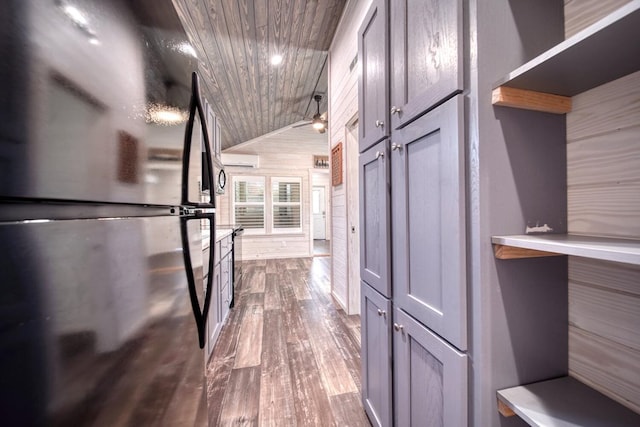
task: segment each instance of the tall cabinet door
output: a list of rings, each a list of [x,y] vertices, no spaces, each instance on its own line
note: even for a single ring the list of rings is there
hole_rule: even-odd
[[[388,25],[387,4],[386,0],[374,0],[359,30],[358,37],[358,60],[361,65],[361,71],[359,81],[359,150],[362,152],[385,137],[389,135],[388,118],[388,113],[387,109],[389,92],[388,87]]]
[[[394,303],[461,350],[466,350],[467,340],[466,316],[465,201],[463,110],[462,96],[457,96],[402,129],[394,132],[392,148],[392,237]]]
[[[392,426],[392,379],[391,356],[391,302],[365,283],[361,281],[361,317],[362,355],[361,359],[362,367],[362,392],[363,404],[371,423],[375,426]]]
[[[391,297],[390,270],[390,242],[389,203],[390,199],[388,182],[389,166],[387,145],[388,141],[384,140],[360,155],[359,160],[360,204],[360,278],[386,297]]]
[[[467,425],[468,412],[467,403],[468,392],[467,388],[468,368],[467,355],[458,351],[432,332],[413,319],[397,307],[394,311],[393,339],[394,355],[394,410],[395,426],[406,426],[456,427]]]
[[[393,130],[403,126],[417,116],[453,94],[463,89],[463,71],[462,0],[395,0],[390,3],[391,28],[390,33],[391,67],[391,125]]]

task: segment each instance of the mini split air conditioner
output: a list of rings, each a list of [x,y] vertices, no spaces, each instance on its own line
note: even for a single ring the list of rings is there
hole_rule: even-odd
[[[257,168],[259,165],[259,155],[249,154],[244,154],[222,153],[221,158],[222,162],[225,167],[240,167]]]

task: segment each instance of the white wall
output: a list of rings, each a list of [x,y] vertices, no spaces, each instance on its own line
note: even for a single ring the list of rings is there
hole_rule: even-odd
[[[350,66],[357,54],[357,32],[372,0],[350,0],[345,9],[330,48],[329,61],[329,142],[332,149],[340,142],[347,143],[347,124],[352,121],[358,110],[358,64],[350,70]],[[346,178],[349,174],[348,168],[358,168],[357,159],[346,163],[346,147],[343,146],[343,184],[331,188],[332,250],[332,295],[350,313],[359,313],[359,304],[349,308],[349,286],[359,287],[359,283],[349,284],[348,263],[359,261],[350,259],[348,248],[348,237],[350,222],[359,227],[359,220],[348,216],[346,191],[358,191],[358,188],[350,188]]]
[[[640,98],[640,71],[573,97],[573,111],[567,115],[567,135],[568,229],[570,233],[640,239]],[[635,411],[640,412],[640,289],[640,268],[635,266],[569,257],[569,368],[570,374]],[[627,2],[627,0],[565,1],[566,34],[571,35]]]
[[[297,128],[283,129],[235,146],[224,151],[224,153],[249,154],[259,154],[259,168],[233,167],[225,167],[228,184],[225,194],[217,198],[218,213],[217,220],[219,224],[233,224],[231,208],[232,184],[233,176],[265,176],[268,187],[270,177],[299,177],[302,182],[302,233],[253,235],[245,233],[242,239],[242,252],[241,259],[258,259],[308,257],[312,255],[312,242],[310,212],[311,177],[310,172],[313,168],[313,155],[327,155],[327,134],[320,134],[312,130],[310,125]],[[268,190],[264,208],[269,209],[270,199]]]

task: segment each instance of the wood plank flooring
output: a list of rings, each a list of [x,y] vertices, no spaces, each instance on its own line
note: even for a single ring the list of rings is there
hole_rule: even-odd
[[[360,400],[360,316],[348,316],[335,304],[330,295],[330,258],[302,258],[296,259],[245,261],[242,265],[242,280],[236,291],[236,302],[223,329],[207,367],[207,390],[210,426],[370,426]]]

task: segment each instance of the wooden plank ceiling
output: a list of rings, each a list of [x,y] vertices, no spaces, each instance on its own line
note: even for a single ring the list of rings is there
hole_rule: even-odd
[[[324,95],[320,111],[326,111],[327,73],[328,48],[347,0],[173,0],[175,7],[199,58],[203,93],[223,123],[222,148],[225,149],[297,122],[310,119],[317,110],[313,95],[319,93]],[[277,53],[284,57],[280,66],[271,66],[271,57]]]

